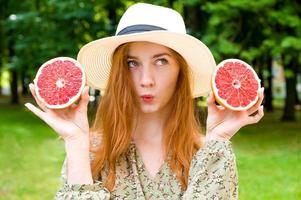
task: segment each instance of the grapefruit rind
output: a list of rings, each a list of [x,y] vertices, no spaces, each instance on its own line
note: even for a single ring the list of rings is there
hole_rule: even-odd
[[[260,89],[261,85],[260,84],[261,80],[258,78],[257,74],[253,68],[250,65],[243,61],[239,59],[236,59],[232,58],[230,59],[226,59],[219,63],[214,71],[212,76],[211,83],[212,88],[215,99],[219,104],[231,110],[238,111],[248,110],[250,108],[254,105],[255,105],[258,100],[259,97],[258,96]],[[216,86],[215,81],[216,73],[218,72],[219,68],[223,67],[226,62],[237,62],[241,63],[251,70],[254,76],[258,83],[257,94],[256,98],[252,101],[246,106],[242,107],[243,106],[234,107],[229,104],[225,99],[221,98],[218,94],[218,89]]]
[[[39,69],[37,73],[33,82],[34,82],[36,98],[37,96],[38,100],[42,102],[47,108],[52,109],[61,109],[69,107],[72,104],[78,100],[85,86],[86,80],[85,72],[78,61],[72,58],[68,57],[58,57],[51,59],[44,63]],[[67,103],[59,105],[52,105],[47,103],[44,99],[39,93],[39,88],[37,84],[37,81],[42,71],[45,66],[54,62],[58,60],[64,61],[66,60],[70,61],[74,63],[76,67],[78,67],[81,71],[83,75],[82,76],[82,83],[80,89],[79,89],[77,94],[71,98],[69,100]]]

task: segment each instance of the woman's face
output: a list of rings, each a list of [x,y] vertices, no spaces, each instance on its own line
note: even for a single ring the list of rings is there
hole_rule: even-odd
[[[129,45],[129,51],[127,59],[128,67],[129,68],[134,85],[137,97],[140,104],[140,110],[144,113],[151,113],[155,112],[160,111],[167,106],[170,99],[171,99],[174,93],[176,86],[178,76],[179,72],[179,67],[174,56],[172,54],[171,50],[164,46],[158,44],[147,42],[134,42]]]

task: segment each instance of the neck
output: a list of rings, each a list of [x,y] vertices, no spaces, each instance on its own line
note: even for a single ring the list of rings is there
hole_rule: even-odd
[[[135,130],[134,128],[132,137],[134,141],[150,142],[153,143],[161,144],[162,140],[163,132],[165,123],[169,113],[169,109],[164,109],[162,110],[157,112],[151,113],[145,113],[139,112],[137,117]]]

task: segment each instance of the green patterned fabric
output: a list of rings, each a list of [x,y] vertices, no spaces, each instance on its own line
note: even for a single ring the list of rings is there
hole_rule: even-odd
[[[167,199],[171,200],[180,199],[210,199],[227,200],[238,199],[238,184],[236,164],[235,158],[230,141],[209,140],[205,144],[205,146],[196,152],[191,162],[189,173],[188,186],[186,191],[182,191],[179,182],[166,161],[161,167],[159,171],[154,178],[150,177],[146,169],[134,143],[131,143],[128,152],[117,161],[116,172],[116,183],[113,191],[109,192],[102,184],[101,180],[106,180],[108,170],[104,169],[101,173],[101,179],[90,185],[68,185],[66,179],[66,165],[64,164],[62,170],[62,176],[64,183],[62,187],[57,193],[55,198],[59,200],[66,199],[91,199],[95,200],[122,199],[133,199],[142,200],[146,199],[155,200]]]

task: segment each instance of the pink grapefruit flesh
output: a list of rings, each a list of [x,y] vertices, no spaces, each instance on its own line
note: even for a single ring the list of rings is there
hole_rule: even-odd
[[[66,57],[59,57],[50,60],[44,63],[39,69],[36,75],[34,82],[35,86],[35,90],[37,98],[46,105],[46,107],[53,109],[60,109],[65,108],[69,106],[75,102],[80,96],[83,89],[85,85],[85,75],[83,69],[78,61],[72,58]]]
[[[218,64],[216,69],[213,74],[212,79],[212,87],[215,98],[217,102],[226,107],[232,110],[236,110],[238,111],[242,110],[246,110],[253,106],[257,102],[258,98],[258,94],[260,87],[260,80],[257,75],[253,68],[245,62],[241,60],[237,59],[227,59]]]

